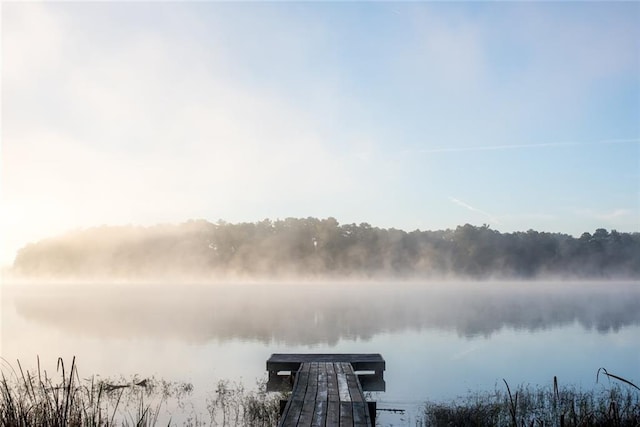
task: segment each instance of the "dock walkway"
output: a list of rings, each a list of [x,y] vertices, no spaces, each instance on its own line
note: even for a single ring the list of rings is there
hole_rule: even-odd
[[[361,387],[350,363],[346,362],[308,362],[302,364],[297,373],[291,396],[285,408],[278,427],[299,426],[335,426],[372,427],[367,404]]]
[[[278,381],[280,371],[289,371],[294,380],[291,395],[285,406],[280,419],[279,427],[309,427],[313,426],[334,427],[371,427],[375,418],[375,402],[366,402],[360,378],[355,371],[367,371],[361,374],[363,378],[374,377],[378,379],[378,387],[385,385],[381,375],[385,368],[385,362],[379,354],[274,354],[267,362],[270,380]]]

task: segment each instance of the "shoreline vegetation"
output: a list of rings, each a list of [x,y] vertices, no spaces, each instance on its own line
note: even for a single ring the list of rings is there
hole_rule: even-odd
[[[193,390],[192,384],[158,380],[154,378],[138,379],[98,380],[94,377],[80,379],[74,357],[69,370],[62,359],[58,359],[56,375],[52,376],[38,367],[35,372],[24,370],[18,361],[16,370],[4,359],[0,389],[0,426],[129,426],[183,425],[198,426],[212,425],[229,426],[273,426],[277,425],[280,399],[286,399],[285,393],[266,393],[266,382],[258,382],[257,390],[246,390],[242,385],[223,380],[219,381],[215,390],[206,400],[206,413],[191,413],[180,422],[170,415],[167,421],[160,411],[172,398],[177,409],[188,407],[186,403]],[[449,402],[426,402],[415,420],[415,426],[508,426],[512,427],[545,426],[638,426],[640,422],[640,388],[629,381],[602,368],[595,375],[599,390],[583,390],[560,385],[554,376],[552,386],[537,386],[521,385],[512,389],[504,379],[504,386],[493,391],[476,392]]]
[[[52,427],[83,426],[105,427],[112,426],[129,426],[146,427],[166,425],[208,426],[212,425],[235,426],[276,426],[278,419],[279,404],[282,394],[266,392],[266,381],[258,381],[257,390],[246,390],[242,384],[223,380],[219,381],[214,392],[204,400],[203,411],[196,411],[196,407],[190,400],[194,389],[190,383],[172,382],[154,378],[136,378],[98,379],[94,376],[88,378],[80,377],[74,356],[69,370],[62,358],[57,361],[56,373],[51,376],[40,368],[40,360],[35,372],[23,369],[18,360],[16,369],[4,359],[0,387],[0,427],[17,427],[48,426]]]
[[[520,385],[512,390],[505,379],[503,388],[498,388],[493,392],[480,392],[472,393],[455,402],[435,403],[429,402],[425,404],[423,416],[419,421],[419,426],[508,426],[517,427],[550,426],[567,427],[590,426],[640,426],[640,389],[634,384],[601,368],[596,375],[596,383],[601,375],[620,382],[615,384],[609,383],[599,390],[583,390],[570,386],[560,386],[555,376],[551,386],[540,386]]]
[[[32,243],[19,250],[11,268],[2,274],[10,278],[81,280],[108,278],[112,280],[131,280],[178,279],[211,281],[242,280],[254,278],[324,280],[356,279],[437,280],[452,278],[464,280],[561,279],[640,279],[640,233],[611,231],[601,228],[592,233],[586,232],[577,238],[566,234],[533,231],[502,233],[489,227],[466,224],[453,229],[434,231],[409,231],[374,227],[369,224],[340,224],[333,218],[320,219],[309,217],[232,224],[222,221],[191,220],[178,225],[134,226],[103,226],[79,230]]]

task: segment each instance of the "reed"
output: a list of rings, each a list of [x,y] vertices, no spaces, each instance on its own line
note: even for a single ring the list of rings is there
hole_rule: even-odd
[[[148,378],[141,381],[80,379],[74,357],[69,370],[62,359],[58,359],[55,378],[50,377],[46,371],[41,369],[39,358],[36,372],[25,371],[19,361],[15,369],[2,360],[10,369],[2,371],[0,386],[0,427],[42,426],[46,427],[79,426],[101,427],[134,425],[144,427],[159,425],[161,404],[169,397],[180,400],[191,393],[193,387],[187,383],[174,383]],[[471,394],[453,402],[427,403],[417,426],[494,426],[527,427],[547,426],[568,427],[611,426],[615,427],[640,426],[640,388],[632,382],[601,367],[596,374],[598,389],[585,391],[567,386],[560,386],[556,376],[550,386],[540,387],[522,385],[512,388],[505,379],[504,386],[491,392]],[[168,424],[200,426],[208,425],[265,427],[277,425],[281,399],[286,398],[282,393],[266,393],[266,380],[259,381],[255,390],[246,390],[242,384],[222,380],[205,401],[209,418],[199,413],[183,421],[169,419]]]
[[[171,382],[149,378],[139,381],[135,379],[97,380],[93,377],[84,380],[80,380],[74,356],[69,369],[62,358],[58,358],[55,378],[50,377],[46,370],[41,370],[39,357],[36,372],[25,371],[18,360],[16,369],[4,359],[0,387],[0,427],[16,427],[39,426],[48,427],[85,426],[94,427],[127,426],[148,427],[167,423],[167,419],[160,417],[161,405],[169,398],[179,403],[192,392],[192,385],[187,383]],[[255,390],[246,390],[242,384],[222,380],[206,402],[209,420],[202,413],[191,413],[188,418],[174,421],[169,417],[168,424],[199,426],[211,425],[264,427],[277,425],[279,415],[279,403],[283,395],[266,393],[266,380],[259,381]]]
[[[259,380],[255,391],[247,391],[241,383],[232,383],[227,380],[220,380],[217,385],[215,395],[206,400],[211,424],[225,426],[237,426],[268,427],[277,425],[279,417],[280,400],[286,397],[283,393],[266,393],[266,380]]]
[[[597,381],[602,373],[607,379],[616,381],[610,382],[598,390],[585,391],[571,387],[562,387],[558,385],[558,380],[555,376],[551,387],[518,386],[514,391],[504,379],[505,389],[497,389],[491,393],[481,393],[473,394],[455,402],[437,403],[426,403],[422,418],[418,421],[418,426],[499,426],[522,427],[547,426],[568,427],[612,426],[617,427],[640,427],[640,390],[636,385],[622,377],[612,374],[601,368],[597,374]]]
[[[140,382],[130,381],[120,385],[114,385],[109,381],[96,381],[94,377],[84,380],[80,380],[74,356],[68,370],[62,357],[57,360],[57,375],[53,379],[46,371],[41,369],[39,357],[37,361],[37,371],[33,372],[23,369],[21,363],[17,360],[17,370],[3,358],[3,369],[0,382],[0,427],[42,426],[47,427],[79,426],[102,427],[127,425],[144,426],[157,425],[160,408],[167,395],[190,392],[190,384],[175,384],[149,379]],[[160,395],[160,402],[148,401],[148,396]]]

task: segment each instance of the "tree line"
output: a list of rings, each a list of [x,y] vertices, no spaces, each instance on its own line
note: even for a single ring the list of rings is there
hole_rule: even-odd
[[[105,226],[76,231],[27,245],[18,252],[13,265],[13,272],[19,275],[37,277],[86,278],[158,278],[176,276],[211,279],[254,277],[355,278],[436,279],[451,277],[473,279],[592,278],[640,278],[640,232],[627,233],[599,228],[592,234],[586,231],[578,238],[566,234],[533,231],[502,233],[487,226],[462,225],[452,229],[433,231],[407,231],[374,227],[366,223],[339,224],[335,218],[318,219],[310,217],[231,224],[223,221],[214,223],[203,220],[192,220],[178,225],[134,226]]]

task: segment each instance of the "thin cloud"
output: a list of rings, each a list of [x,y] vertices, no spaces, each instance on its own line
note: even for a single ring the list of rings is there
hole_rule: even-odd
[[[558,216],[546,213],[521,213],[519,214],[501,215],[501,218],[510,222],[517,221],[553,221],[558,219]]]
[[[572,146],[580,146],[604,144],[617,144],[640,143],[640,138],[627,138],[625,139],[609,139],[592,142],[558,142],[542,143],[520,144],[513,144],[491,145],[472,147],[473,146],[461,147],[442,147],[427,149],[404,150],[403,153],[424,153],[428,154],[433,153],[459,152],[482,151],[507,150],[534,148],[561,147]]]
[[[597,143],[602,144],[615,144],[634,143],[638,143],[640,142],[640,138],[629,138],[625,139],[610,139],[598,141]]]
[[[598,228],[603,227],[615,229],[622,231],[637,231],[640,224],[640,220],[638,214],[637,209],[623,208],[616,208],[609,210],[581,209],[574,211],[574,214],[582,218],[590,219],[593,223],[593,227]]]
[[[600,220],[611,221],[613,220],[630,216],[633,213],[628,209],[621,208],[606,212],[602,212],[598,213],[590,212],[586,212],[586,214]]]
[[[455,204],[473,212],[475,212],[487,217],[491,222],[499,225],[503,225],[495,216],[487,212],[474,207],[458,199],[453,197],[449,197],[449,200]]]

